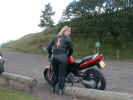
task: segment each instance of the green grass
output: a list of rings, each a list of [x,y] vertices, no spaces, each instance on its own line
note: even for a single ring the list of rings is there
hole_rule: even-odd
[[[81,37],[73,37],[73,42],[74,52],[74,56],[80,58],[94,53],[95,52],[94,41],[91,39],[87,37],[83,37],[79,36]]]
[[[48,41],[50,40],[51,35],[45,35],[42,33],[38,34],[32,34],[25,36],[22,38],[18,40],[14,41],[11,42],[3,45],[2,48],[4,48],[17,51],[27,53],[33,53],[40,54],[44,51],[41,50],[41,45],[45,46],[48,45]]]
[[[0,100],[40,100],[36,98],[34,98],[31,96],[30,96],[27,94],[19,92],[7,90],[7,89],[0,88]]]
[[[132,46],[133,41],[126,41],[126,43],[121,45],[125,45],[123,46],[119,46],[115,44],[113,40],[107,40],[101,43],[100,52],[104,54],[104,58],[108,60],[115,60],[116,58],[116,53],[119,47],[120,52],[119,53],[119,58],[120,56],[119,60],[124,60],[133,59],[133,55],[132,57],[133,51],[133,44]],[[74,56],[79,58],[89,55],[94,54],[96,50],[95,46],[96,40],[92,38],[91,38],[88,36],[76,36],[74,37],[73,38],[74,52]]]

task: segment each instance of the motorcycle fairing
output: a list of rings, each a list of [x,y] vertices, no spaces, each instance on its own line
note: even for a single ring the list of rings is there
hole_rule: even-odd
[[[86,61],[80,64],[80,67],[83,68],[87,66],[95,63],[101,61],[99,60],[103,59],[103,55],[101,54],[97,56],[93,59],[89,59]]]

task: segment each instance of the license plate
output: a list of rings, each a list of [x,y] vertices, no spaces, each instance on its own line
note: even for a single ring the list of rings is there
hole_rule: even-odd
[[[102,69],[105,68],[106,65],[104,61],[103,60],[99,62],[99,64]]]

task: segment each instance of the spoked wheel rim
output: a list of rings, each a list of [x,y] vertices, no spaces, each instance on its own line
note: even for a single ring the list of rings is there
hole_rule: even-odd
[[[53,73],[51,72],[47,72],[46,76],[51,82],[53,75]]]
[[[49,73],[47,70],[46,74],[46,78],[50,81],[52,81],[54,76],[54,72],[50,71]]]
[[[58,81],[55,76],[55,73],[52,71],[45,70],[44,73],[44,77],[49,84],[53,86],[53,85],[57,83]]]

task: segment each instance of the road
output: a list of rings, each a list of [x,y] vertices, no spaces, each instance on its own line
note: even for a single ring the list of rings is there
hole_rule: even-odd
[[[53,95],[50,87],[43,78],[43,74],[42,73],[45,66],[49,64],[46,56],[37,55],[20,53],[11,51],[3,50],[1,50],[5,58],[6,58],[5,69],[8,72],[19,74],[35,78],[39,81],[39,84],[36,90],[32,95],[36,97],[38,97],[42,100],[72,100],[72,97],[68,96],[63,96]],[[108,66],[107,67],[107,68],[103,70],[103,74],[104,74],[107,80],[107,90],[121,92],[125,93],[129,93],[132,94],[133,92],[133,61],[129,60],[131,61],[106,61]]]

